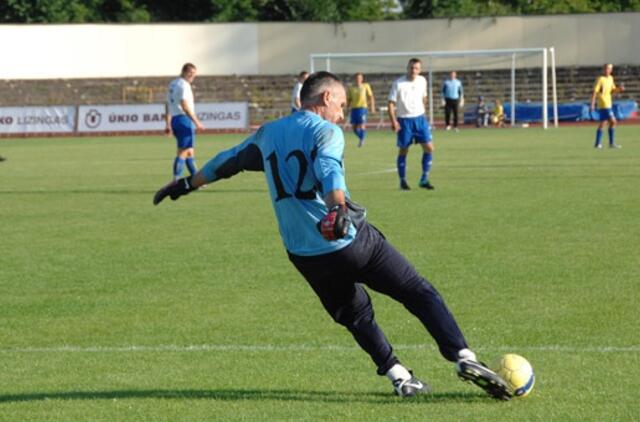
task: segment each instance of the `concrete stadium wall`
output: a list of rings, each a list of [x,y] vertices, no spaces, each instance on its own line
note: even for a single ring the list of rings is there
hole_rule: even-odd
[[[134,76],[174,76],[185,61],[197,63],[201,74],[214,75],[292,74],[309,67],[310,53],[459,50],[502,48],[556,47],[558,66],[596,66],[606,62],[635,65],[640,63],[640,13],[517,17],[416,20],[411,21],[357,22],[340,24],[304,23],[170,24],[94,25],[0,25],[0,38],[3,42],[3,57],[0,69],[0,79],[100,78]]]
[[[258,66],[258,33],[256,24],[123,24],[109,25],[80,24],[76,25],[0,25],[0,39],[2,43],[2,56],[0,68],[0,79],[105,78],[109,77],[177,75],[185,62],[195,62],[203,73],[217,75],[241,73],[256,73]]]

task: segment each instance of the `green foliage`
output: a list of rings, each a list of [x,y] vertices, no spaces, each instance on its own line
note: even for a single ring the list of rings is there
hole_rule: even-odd
[[[182,1],[168,0],[5,0],[0,2],[0,22],[32,23],[95,22],[214,22],[297,21],[320,22],[369,21],[404,18],[410,19],[477,16],[528,15],[579,13],[640,11],[640,0],[400,0],[403,12],[394,11],[395,0],[186,0]]]
[[[235,8],[237,4],[243,0],[230,0],[226,2],[215,0],[184,0],[180,1],[172,0],[137,0],[138,3],[145,6],[151,15],[151,21],[156,22],[203,22],[209,20],[215,20],[211,18],[221,11],[217,8],[219,4],[227,4],[231,7]]]
[[[213,7],[213,13],[206,19],[221,22],[257,21],[259,16],[261,7],[257,4],[258,2],[250,0],[210,0]]]
[[[7,0],[0,3],[0,22],[23,23],[65,23],[102,22],[149,22],[151,17],[144,6],[138,5],[135,0],[37,0],[33,1],[27,0]]]
[[[42,0],[38,1],[18,0],[7,0],[0,3],[0,22],[31,23],[83,22],[89,21],[92,13],[89,7],[78,0]]]
[[[640,11],[640,0],[512,0],[401,0],[404,10],[404,16],[408,18],[431,18],[477,16],[531,15],[563,14],[574,13],[624,12]]]
[[[302,0],[235,0],[231,1],[219,0],[212,0],[218,10],[213,20],[220,21],[302,21],[325,22],[336,22],[360,20],[367,20],[371,21],[387,19],[393,16],[387,10],[392,7],[393,2],[389,0],[318,0],[314,1]]]

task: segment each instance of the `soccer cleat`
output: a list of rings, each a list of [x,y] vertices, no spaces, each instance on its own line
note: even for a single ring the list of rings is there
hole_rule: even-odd
[[[430,190],[434,190],[435,188],[434,186],[430,184],[428,178],[426,174],[423,174],[420,179],[419,182],[419,187]]]
[[[602,145],[600,144],[594,146],[596,147],[594,148],[598,149],[602,149]]]
[[[358,146],[358,147],[362,147],[364,145],[364,141],[362,138],[360,141],[359,139]]]
[[[413,376],[409,379],[398,379],[392,382],[395,394],[399,396],[404,398],[409,397],[413,397],[419,394],[424,394],[430,392],[430,387],[415,377]]]
[[[445,130],[448,131],[452,130],[451,129],[451,126],[449,125],[447,126],[446,126]]]
[[[609,148],[614,149],[620,149],[621,147],[621,145],[615,144],[611,144],[610,143]]]
[[[435,187],[427,180],[422,180],[419,182],[419,186],[422,188],[429,190],[435,190]]]
[[[459,132],[459,128],[456,127],[454,130],[455,132]]]
[[[400,189],[406,191],[411,190],[411,189],[405,180],[401,180],[400,183]]]
[[[488,394],[494,398],[500,400],[509,400],[513,397],[506,382],[482,363],[468,359],[463,359],[456,362],[456,370],[460,379],[466,382],[470,382],[483,389]]]

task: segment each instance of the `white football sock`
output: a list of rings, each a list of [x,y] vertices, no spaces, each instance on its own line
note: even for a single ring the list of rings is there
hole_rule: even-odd
[[[467,348],[463,349],[458,352],[458,360],[469,360],[478,362],[476,356],[474,352]]]
[[[392,382],[399,379],[406,380],[410,379],[412,377],[409,371],[403,366],[399,364],[395,364],[386,374],[386,375]]]

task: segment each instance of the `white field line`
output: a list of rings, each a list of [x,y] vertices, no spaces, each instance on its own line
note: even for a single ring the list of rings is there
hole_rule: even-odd
[[[393,167],[395,168],[390,168],[382,170],[370,171],[366,172],[352,173],[347,174],[348,177],[355,176],[360,176],[371,175],[389,173],[396,172],[397,168]]]
[[[230,344],[202,344],[200,345],[158,345],[150,346],[138,345],[116,346],[80,346],[68,345],[48,347],[30,347],[0,348],[0,353],[121,353],[144,352],[175,352],[179,353],[200,352],[306,352],[329,351],[344,351],[349,352],[359,350],[357,346],[325,345],[283,345],[261,344],[250,345]],[[598,354],[613,353],[640,353],[640,345],[620,346],[587,346],[583,347],[554,345],[539,345],[537,346],[490,346],[473,349],[477,351],[487,351],[510,352],[528,351],[574,353],[594,353]],[[417,344],[413,345],[397,345],[393,347],[398,350],[437,350],[435,346]]]

